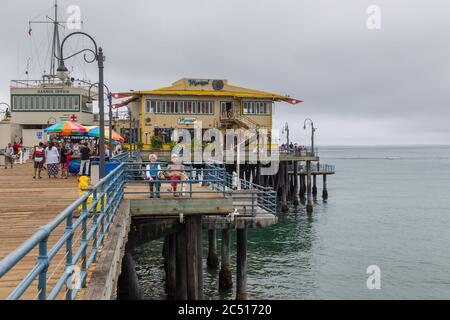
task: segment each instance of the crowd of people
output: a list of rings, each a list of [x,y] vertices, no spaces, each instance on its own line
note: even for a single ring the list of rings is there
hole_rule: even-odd
[[[33,179],[41,179],[42,177],[41,172],[45,170],[49,178],[58,178],[59,174],[61,178],[68,179],[70,174],[77,175],[89,175],[89,164],[91,157],[96,155],[97,151],[95,146],[92,142],[84,141],[80,143],[73,143],[68,140],[64,140],[59,142],[55,141],[51,141],[46,143],[41,142],[31,150],[31,158],[34,164],[34,172]]]
[[[42,179],[42,172],[46,172],[49,178],[56,178],[60,177],[66,179],[71,175],[90,175],[90,163],[93,157],[99,157],[98,146],[94,140],[90,140],[78,142],[74,142],[68,138],[66,139],[53,140],[46,142],[41,142],[29,150],[29,158],[33,161],[34,169],[33,179]],[[5,158],[5,169],[10,168],[12,169],[15,162],[21,155],[24,149],[20,143],[8,143],[2,152]],[[105,144],[105,157],[110,158],[109,146]],[[113,154],[122,152],[120,145],[115,147]]]
[[[298,145],[297,143],[293,144],[295,143],[290,142],[290,144],[282,144],[280,148],[280,152],[283,153],[285,153],[297,156],[302,156],[302,153],[306,151],[306,147],[304,146]]]

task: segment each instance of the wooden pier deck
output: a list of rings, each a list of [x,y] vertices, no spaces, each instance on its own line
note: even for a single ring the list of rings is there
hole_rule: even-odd
[[[13,169],[0,167],[0,260],[19,246],[41,227],[53,219],[72,202],[78,198],[77,180],[75,176],[68,179],[49,179],[44,171],[42,179],[33,179],[33,168],[31,162],[23,165],[15,165]],[[36,261],[37,253],[35,249],[21,262],[6,275],[0,279],[0,299],[4,299],[33,267]],[[53,285],[61,274],[64,263],[55,270],[49,269],[49,276],[55,272],[49,284]],[[60,226],[49,240],[49,248],[55,243],[57,238],[64,232],[64,228]],[[23,299],[34,299],[37,293],[37,286],[33,285],[24,295]],[[60,254],[53,259],[58,262],[65,257]]]
[[[16,249],[40,228],[54,219],[75,200],[79,197],[76,176],[68,179],[49,179],[44,173],[42,179],[33,179],[33,168],[31,162],[11,169],[0,168],[0,260]],[[246,201],[241,198],[246,196],[244,191],[228,191],[226,197],[220,192],[214,191],[211,186],[192,185],[193,197],[196,201],[190,201],[189,184],[186,183],[185,196],[175,197],[171,194],[162,194],[160,199],[149,201],[149,191],[147,183],[128,183],[125,188],[125,200],[131,200],[132,204],[126,211],[141,218],[151,212],[146,212],[145,208],[151,207],[156,214],[171,217],[177,214],[174,208],[171,212],[168,207],[178,208],[179,212],[184,212],[188,215],[206,215],[204,228],[241,228],[240,234],[246,232],[246,228],[261,227],[268,226],[276,223],[277,218],[258,207],[256,217],[238,217],[230,222],[226,216],[232,212],[236,206],[244,207],[244,212],[239,209],[240,213],[245,213]],[[0,299],[5,299],[33,268],[37,262],[37,246],[12,269],[0,279]],[[47,296],[51,291],[65,270],[66,255],[63,247],[52,260],[47,272]],[[109,243],[116,238],[126,241],[125,236],[128,232],[117,235],[107,236],[104,247],[100,247],[98,253],[99,262],[104,260],[112,255],[117,258],[117,252],[122,252],[124,247],[123,243],[113,250]],[[56,228],[48,239],[49,251],[64,233],[65,223]],[[21,299],[28,300],[36,299],[39,293],[36,279],[31,286],[26,290]],[[79,249],[81,237],[79,228],[74,234],[72,249],[74,253]],[[94,277],[100,264],[93,263],[87,273],[87,283],[89,284]],[[130,220],[117,223],[124,230],[130,227]],[[57,299],[65,299],[65,286],[62,291],[57,295]],[[162,183],[161,191],[168,191],[169,183]],[[78,299],[85,298],[86,290],[81,290]],[[202,225],[200,220],[197,232],[201,233]],[[92,224],[93,220],[89,218],[87,222],[88,226]],[[198,207],[204,207],[205,212],[201,211]],[[75,210],[74,223],[78,214]],[[134,191],[140,194],[129,194]],[[108,285],[114,285],[113,281]]]

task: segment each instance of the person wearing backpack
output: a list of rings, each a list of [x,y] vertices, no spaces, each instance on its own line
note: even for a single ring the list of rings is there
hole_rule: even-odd
[[[32,157],[34,164],[34,174],[33,179],[36,179],[36,172],[37,174],[38,179],[41,179],[41,173],[43,166],[45,162],[45,152],[44,145],[41,141],[38,146],[35,147],[33,153]]]

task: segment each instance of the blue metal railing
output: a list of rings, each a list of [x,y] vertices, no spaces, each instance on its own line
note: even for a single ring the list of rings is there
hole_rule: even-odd
[[[53,220],[41,228],[29,239],[0,262],[0,278],[12,269],[34,249],[38,247],[38,258],[33,268],[6,298],[14,300],[20,299],[36,279],[38,280],[36,297],[40,300],[54,300],[65,286],[65,298],[71,300],[76,298],[81,288],[86,287],[87,270],[96,260],[99,249],[103,244],[124,194],[125,181],[124,176],[125,164],[122,164],[90,190],[85,193],[70,205]],[[49,286],[48,271],[57,264],[53,271],[52,276],[58,271],[59,263],[53,261],[60,252],[64,253],[64,270],[52,287]],[[65,224],[64,232],[50,249],[48,246],[49,237],[54,236],[57,228]],[[79,213],[79,217],[74,220],[74,215]],[[73,278],[77,275],[78,279]]]
[[[127,162],[131,160],[135,160],[140,161],[141,159],[141,151],[139,150],[135,150],[137,151],[124,151],[121,153],[112,157],[111,160],[113,162]]]
[[[148,164],[157,165],[161,166],[158,173],[152,180],[151,182],[155,184],[155,190],[159,183],[160,191],[154,193],[163,194],[173,194],[173,191],[166,191],[160,186],[175,183],[179,184],[178,193],[183,193],[187,195],[191,198],[196,194],[214,194],[221,193],[225,196],[224,190],[200,188],[194,188],[194,185],[198,185],[202,186],[209,185],[217,185],[225,183],[225,169],[217,167],[213,168],[195,168],[191,165],[183,166],[183,169],[171,169],[167,168],[168,162],[132,162],[126,163],[125,176],[125,180],[127,184],[147,184],[151,181],[146,180],[146,174],[148,170],[146,168]],[[170,175],[174,171],[179,172],[183,175],[180,180],[171,180]],[[149,194],[150,191],[132,191],[126,190],[124,194]],[[158,175],[167,173],[167,177],[163,179]]]
[[[311,173],[314,174],[320,173],[321,174],[334,174],[335,172],[335,166],[333,165],[325,164],[321,164],[317,163],[319,164],[311,164]],[[306,165],[298,163],[298,172],[301,174],[306,174],[307,170]],[[291,172],[294,168],[292,164],[290,164],[288,168]]]
[[[37,293],[34,297],[40,300],[52,300],[58,298],[65,288],[64,295],[66,299],[71,300],[76,299],[81,289],[86,287],[87,276],[90,266],[97,261],[97,256],[103,245],[117,211],[124,196],[126,183],[149,183],[145,178],[147,162],[122,162],[130,158],[122,154],[116,161],[121,162],[115,170],[110,173],[91,189],[86,191],[81,197],[70,205],[48,224],[40,228],[36,233],[10,254],[0,261],[0,278],[4,276],[34,251],[38,251],[37,260],[33,267],[6,298],[14,300],[20,299],[34,284],[37,279]],[[184,191],[191,199],[195,193],[221,193],[226,197],[231,197],[238,202],[235,206],[245,208],[244,213],[256,214],[258,207],[272,213],[276,213],[276,193],[270,188],[265,188],[249,182],[241,180],[241,190],[236,193],[233,189],[233,176],[226,173],[224,166],[218,165],[207,165],[206,168],[195,168],[188,166],[183,169],[188,178],[181,180],[164,180],[157,178],[153,182],[168,183],[176,182],[187,185],[188,189]],[[203,188],[194,188],[195,184],[211,186],[210,190]],[[141,153],[137,152],[132,154],[132,158],[139,161]],[[147,193],[150,191],[140,192],[127,191],[127,194]],[[49,249],[49,238],[56,241]],[[175,170],[161,168],[161,172],[170,172]],[[65,227],[61,236],[57,230],[61,227]],[[161,194],[173,192],[160,190]],[[62,255],[62,259],[56,261]],[[58,269],[62,264],[62,270]],[[53,279],[54,274],[57,278]]]
[[[277,210],[277,194],[271,187],[264,187],[254,183],[242,179],[238,179],[237,177],[224,171],[224,179],[220,179],[218,184],[213,186],[213,188],[224,190],[223,192],[232,196],[234,200],[235,206],[241,208],[241,211],[255,215],[258,211],[258,207],[269,213],[276,214]],[[208,164],[206,168],[224,167],[220,164]]]

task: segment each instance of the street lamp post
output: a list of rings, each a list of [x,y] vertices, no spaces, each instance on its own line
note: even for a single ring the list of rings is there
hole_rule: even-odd
[[[289,131],[289,126],[287,122],[286,122],[284,127],[283,130],[285,132],[286,132],[287,146],[289,149],[290,140],[289,133],[290,129]]]
[[[112,147],[112,119],[113,115],[112,110],[112,94],[108,86],[104,84],[103,85],[106,90],[108,102],[109,112],[109,156],[111,159],[113,150]],[[91,98],[91,89],[95,86],[99,87],[99,83],[95,83],[90,86],[88,95],[90,100]]]
[[[104,60],[103,49],[97,45],[93,37],[83,32],[73,32],[64,38],[61,44],[60,51],[60,57],[57,57],[59,61],[59,66],[57,70],[60,79],[64,81],[67,76],[68,69],[63,62],[81,53],[85,52],[84,59],[87,63],[97,62],[99,73],[99,110],[100,126],[99,147],[100,159],[99,178],[102,179],[105,175],[105,152],[104,147],[105,141],[104,128],[105,130],[104,115]],[[69,56],[64,57],[63,50],[66,42],[71,36],[80,35],[88,37],[94,45],[94,50],[86,48],[79,51]],[[93,59],[88,59],[86,52],[93,54]]]
[[[128,138],[130,154],[130,160],[132,156],[132,124],[132,115],[131,108],[129,108],[129,133]]]
[[[315,155],[314,142],[314,136],[315,132],[317,129],[314,125],[313,121],[309,118],[306,118],[304,122],[304,130],[306,130],[307,121],[308,122],[310,122],[311,126],[311,143],[312,153],[313,157]]]

